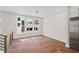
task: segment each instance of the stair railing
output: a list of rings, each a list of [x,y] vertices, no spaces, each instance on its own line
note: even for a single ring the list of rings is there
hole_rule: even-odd
[[[7,36],[5,35],[0,34],[0,51],[3,51],[5,54],[7,51]]]

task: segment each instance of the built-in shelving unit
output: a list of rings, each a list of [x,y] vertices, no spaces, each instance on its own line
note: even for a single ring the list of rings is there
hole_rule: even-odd
[[[40,19],[38,18],[35,19],[34,17],[34,19],[32,18],[27,18],[27,17],[23,19],[22,20],[21,16],[17,18],[17,26],[16,24],[17,29],[17,33],[22,33],[32,31],[30,32],[35,31],[39,31],[40,20],[39,22]]]

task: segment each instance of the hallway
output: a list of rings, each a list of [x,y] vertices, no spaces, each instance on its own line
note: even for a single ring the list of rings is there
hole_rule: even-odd
[[[15,39],[12,41],[12,45],[10,45],[8,49],[8,53],[54,53],[52,52],[56,53],[54,52],[61,53],[71,53],[78,52],[72,49],[66,48],[64,43],[50,38],[42,35],[39,36],[30,37],[21,39]]]

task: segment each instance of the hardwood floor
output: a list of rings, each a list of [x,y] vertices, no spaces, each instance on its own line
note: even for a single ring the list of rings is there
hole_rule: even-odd
[[[12,42],[12,43],[7,50],[8,53],[73,53],[78,52],[78,51],[68,48],[66,48],[64,43],[56,40],[54,39],[52,39],[48,37],[40,35],[41,36],[28,37],[29,38],[18,39],[14,39]]]

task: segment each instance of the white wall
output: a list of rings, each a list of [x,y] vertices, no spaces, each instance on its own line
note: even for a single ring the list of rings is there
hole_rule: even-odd
[[[3,28],[2,24],[3,25],[2,21],[3,17],[2,15],[4,14],[0,13],[0,35],[2,32],[2,26]]]
[[[3,13],[3,32],[2,30],[3,34],[7,35],[7,47],[9,45],[10,41],[10,33],[13,31],[15,31],[16,22],[15,24],[16,20],[15,22],[16,16],[17,15],[14,15]]]
[[[44,24],[44,28],[43,32],[44,30],[44,35],[48,36],[49,37],[54,38],[60,41],[64,42],[68,44],[69,43],[68,38],[68,12],[67,8],[62,8],[62,9],[54,13],[53,13],[45,18],[44,21],[43,26]]]

